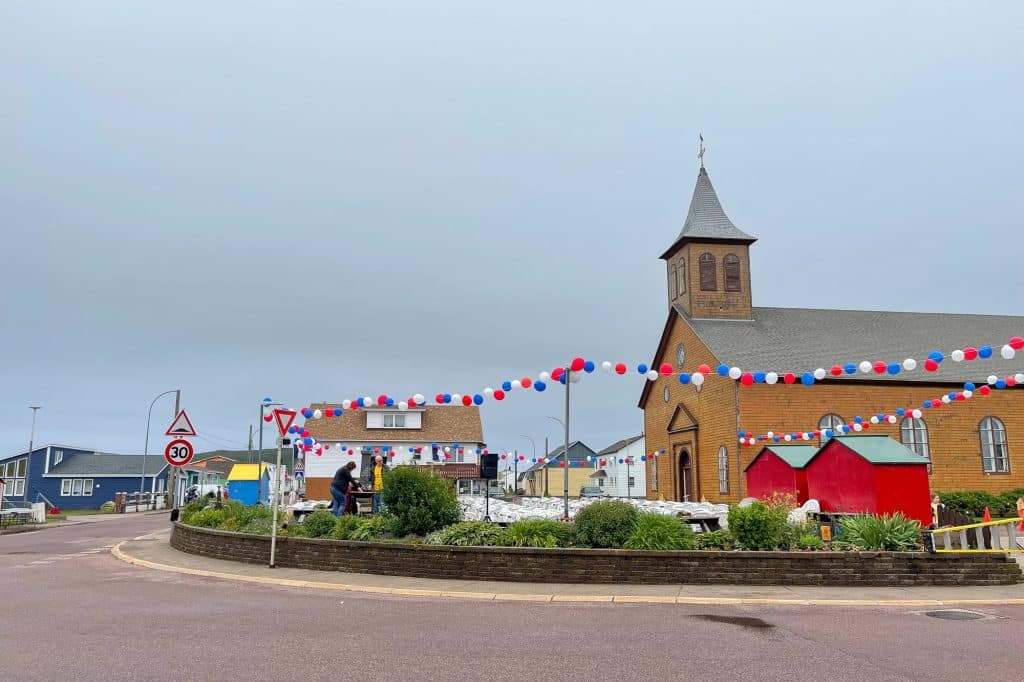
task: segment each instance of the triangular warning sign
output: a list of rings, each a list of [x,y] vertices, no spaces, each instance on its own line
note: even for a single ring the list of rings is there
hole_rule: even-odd
[[[185,410],[183,408],[165,432],[165,435],[172,436],[196,436],[197,434]]]
[[[286,435],[288,429],[293,422],[297,414],[297,411],[291,410],[275,409],[273,413],[281,435],[282,437]]]

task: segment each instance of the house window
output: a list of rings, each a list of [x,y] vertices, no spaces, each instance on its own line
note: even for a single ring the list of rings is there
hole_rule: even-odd
[[[598,485],[603,488],[604,486],[604,479],[602,478],[598,478],[597,481],[598,481]]]
[[[680,295],[686,292],[685,259],[680,258],[678,264],[676,271],[677,279],[677,290],[679,295]]]
[[[53,465],[59,464],[63,459],[64,454],[62,450],[55,450],[53,457]]]
[[[629,478],[628,476],[628,486],[633,487],[636,485],[635,478],[634,476],[630,476]]]
[[[821,433],[819,440],[819,445],[824,444],[828,439],[825,435],[825,430],[832,430],[835,434],[840,433],[841,428],[845,423],[842,417],[838,415],[829,413],[823,416],[819,421],[818,428]]]
[[[381,415],[383,420],[382,424],[384,428],[405,428],[405,414],[387,413]]]
[[[21,459],[8,461],[5,465],[0,465],[0,477],[5,478],[4,493],[5,497],[25,496],[25,480],[27,468],[27,458]]]
[[[674,299],[678,296],[677,285],[677,270],[675,265],[670,265],[668,275],[670,295],[670,299]]]
[[[657,461],[655,457],[649,456],[648,458],[650,462],[650,476],[651,490],[655,492],[658,488],[658,478]]]
[[[718,452],[719,487],[720,489],[720,493],[724,494],[729,492],[728,452],[725,446],[721,446]]]
[[[725,291],[732,292],[737,292],[741,291],[741,276],[740,261],[739,257],[733,254],[727,254],[723,260],[724,265],[725,285]]]
[[[62,479],[61,484],[61,489],[60,496],[70,496],[72,488],[72,479]]]
[[[980,424],[980,434],[983,464],[983,472],[988,473],[1009,473],[1005,426],[997,417],[985,417]]]
[[[923,419],[908,417],[903,419],[901,426],[901,442],[917,454],[925,458],[929,458],[928,439],[928,434],[926,425]]]
[[[60,496],[92,496],[94,485],[94,479],[61,479]]]
[[[93,492],[93,479],[84,479],[83,483],[82,496],[92,496]]]
[[[83,487],[83,479],[72,479],[72,485],[71,496],[81,496]]]
[[[704,252],[699,256],[700,289],[703,291],[717,291],[716,273],[715,272],[716,262],[715,258],[712,254]]]

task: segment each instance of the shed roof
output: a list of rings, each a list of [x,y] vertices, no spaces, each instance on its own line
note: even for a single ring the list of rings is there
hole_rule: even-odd
[[[267,471],[268,465],[264,463],[258,464],[235,464],[231,470],[227,477],[227,481],[256,481]],[[259,472],[256,471],[259,466]]]
[[[848,435],[835,437],[819,449],[815,457],[822,452],[834,441],[848,448],[873,464],[915,464],[920,465],[927,464],[928,459],[917,454],[912,450],[888,436],[882,435]]]
[[[782,445],[775,444],[764,446],[761,450],[747,466],[743,471],[748,471],[764,452],[770,452],[778,457],[795,469],[803,469],[819,450],[818,446],[810,445]]]

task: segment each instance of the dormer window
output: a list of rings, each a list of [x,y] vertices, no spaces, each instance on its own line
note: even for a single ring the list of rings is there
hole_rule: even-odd
[[[389,413],[382,414],[382,424],[384,428],[405,428],[406,425],[405,414]]]

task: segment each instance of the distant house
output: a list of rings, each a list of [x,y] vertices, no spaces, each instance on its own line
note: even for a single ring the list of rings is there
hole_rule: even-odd
[[[271,491],[272,465],[262,464],[234,464],[227,478],[228,497],[247,505],[269,503]]]
[[[95,509],[107,501],[113,501],[117,492],[165,492],[169,467],[162,455],[130,455],[105,453],[86,448],[54,444],[0,457],[0,478],[5,479],[4,498],[12,500],[20,499],[28,503],[45,500],[51,505],[64,509]]]
[[[524,489],[526,495],[531,496],[549,495],[558,497],[563,495],[565,483],[563,469],[565,447],[562,445],[547,455],[548,463],[539,461],[520,474],[519,487]],[[582,487],[591,484],[589,477],[593,470],[592,463],[587,461],[587,456],[594,457],[596,454],[594,450],[580,441],[575,441],[569,444],[569,497],[578,497]]]
[[[357,465],[353,475],[360,477],[365,456],[380,454],[388,460],[389,466],[408,464],[428,465],[479,464],[479,454],[485,447],[479,408],[475,406],[432,405],[400,410],[396,408],[376,407],[344,410],[341,415],[307,420],[304,425],[312,438],[329,447],[318,455],[313,452],[302,453],[307,499],[323,500],[330,499],[330,483],[337,470],[351,460]],[[322,403],[310,405],[310,409],[321,410],[326,414],[341,405]]]
[[[597,470],[590,474],[591,485],[599,485],[607,495],[615,497],[646,497],[646,473],[649,463],[641,459],[645,454],[645,440],[643,434],[614,442],[596,454]]]

